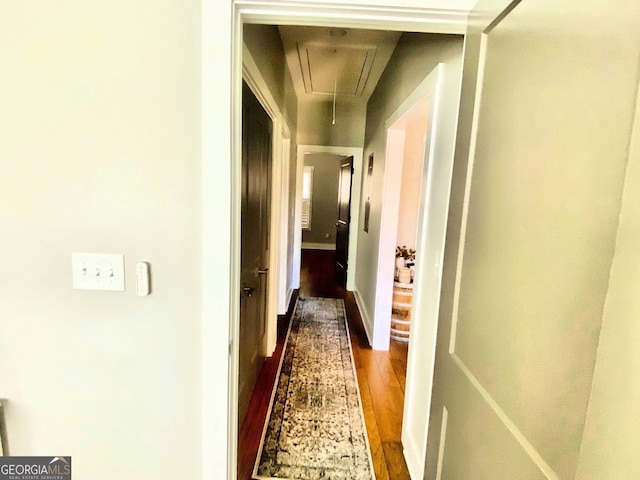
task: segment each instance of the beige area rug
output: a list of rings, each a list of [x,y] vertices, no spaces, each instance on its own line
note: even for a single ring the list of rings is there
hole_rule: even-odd
[[[344,302],[338,299],[316,298],[299,298],[292,319],[271,400],[270,411],[267,417],[253,475],[254,479],[319,480],[371,480],[375,478],[354,365],[346,319]]]

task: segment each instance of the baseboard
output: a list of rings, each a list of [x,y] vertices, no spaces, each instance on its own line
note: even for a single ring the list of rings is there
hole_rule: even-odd
[[[291,318],[293,313],[294,308],[299,295],[299,289],[291,289],[289,295],[289,300],[288,304],[287,313],[286,314],[287,318]]]
[[[373,333],[373,325],[364,305],[364,303],[358,290],[356,288],[353,292],[357,307],[359,311],[368,341],[370,346],[372,345]]]
[[[288,314],[290,310],[292,307],[292,300],[294,300],[294,295],[297,291],[297,289],[289,288],[286,295],[287,299],[286,302],[287,308],[285,314]]]
[[[302,242],[301,247],[302,249],[319,250],[330,250],[335,251],[336,248],[335,243],[320,243],[306,242]]]
[[[420,461],[420,457],[421,457],[415,444],[409,440],[406,435],[402,435],[403,454],[405,459],[410,476],[410,478],[422,478],[424,474],[424,465]]]
[[[424,474],[424,468],[421,468],[419,459],[420,455],[418,455],[414,448],[409,448],[403,445],[406,442],[402,442],[403,446],[402,452],[404,453],[404,460],[407,465],[407,470],[409,470],[409,476],[412,478],[421,478]],[[421,466],[424,467],[424,465]]]

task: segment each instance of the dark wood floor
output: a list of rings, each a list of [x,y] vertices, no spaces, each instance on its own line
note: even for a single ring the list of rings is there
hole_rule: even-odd
[[[389,352],[374,351],[369,347],[365,331],[352,293],[344,290],[332,280],[333,272],[334,251],[303,250],[302,257],[301,282],[299,297],[327,297],[344,299],[346,308],[353,353],[374,466],[377,480],[410,480],[400,444],[406,372],[407,346],[392,340]],[[250,402],[248,412],[239,433],[238,452],[238,480],[250,480],[261,437],[264,422],[288,327],[288,316],[279,320],[278,344],[273,356],[266,359]]]

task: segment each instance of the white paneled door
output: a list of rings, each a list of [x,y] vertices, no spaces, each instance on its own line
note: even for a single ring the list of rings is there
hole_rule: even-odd
[[[598,350],[599,336],[615,243],[638,81],[640,50],[640,2],[612,0],[524,0],[510,3],[503,0],[481,0],[472,14],[465,49],[464,77],[443,279],[440,319],[425,478],[441,480],[532,480],[576,478]]]

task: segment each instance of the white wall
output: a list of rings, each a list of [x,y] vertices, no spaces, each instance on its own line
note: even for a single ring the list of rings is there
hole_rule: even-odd
[[[373,331],[372,321],[375,308],[377,271],[383,184],[385,171],[389,166],[385,163],[386,140],[386,131],[385,122],[398,108],[402,103],[440,62],[454,61],[462,52],[462,37],[451,35],[405,34],[401,37],[388,65],[368,104],[367,113],[364,159],[368,159],[370,154],[374,153],[374,165],[371,183],[371,204],[369,232],[365,234],[362,230],[358,238],[357,259],[358,267],[355,282],[355,288],[363,314],[363,319],[369,332]],[[364,203],[366,199],[362,199],[360,224],[359,229],[363,228]],[[395,255],[392,250],[388,255]]]
[[[106,2],[68,0],[63,2],[16,2],[3,5],[0,51],[3,72],[0,76],[0,266],[0,397],[8,398],[7,421],[12,455],[72,455],[75,478],[199,478],[201,450],[200,375],[201,292],[200,81],[200,3],[189,0]],[[70,253],[74,251],[125,253],[127,292],[74,291],[71,287]],[[151,263],[153,293],[146,298],[134,295],[134,264],[141,259]],[[226,370],[220,371],[220,386],[226,385]]]
[[[231,154],[232,3],[213,0],[106,2],[69,0],[55,3],[36,0],[4,4],[0,40],[3,73],[0,77],[0,163],[3,169],[0,179],[0,262],[4,274],[0,284],[0,396],[9,398],[8,423],[12,454],[72,454],[76,476],[98,480],[117,478],[225,478],[233,445],[227,445],[228,321],[235,308],[231,301],[233,265],[230,173],[233,168]],[[154,294],[139,299],[131,293],[78,292],[70,290],[70,252],[76,250],[121,252],[127,256],[128,286],[134,262],[142,258],[152,263]],[[405,0],[395,2],[375,1],[393,7],[453,7],[449,2]],[[35,349],[50,349],[45,357],[32,355]],[[335,0],[336,5],[351,4],[351,0]]]
[[[402,163],[402,181],[398,217],[398,226],[397,245],[404,245],[411,249],[416,249],[416,244],[420,204],[420,200],[425,150],[425,135],[427,124],[428,101],[424,101],[414,107],[417,111],[407,121],[404,146],[404,157]]]

